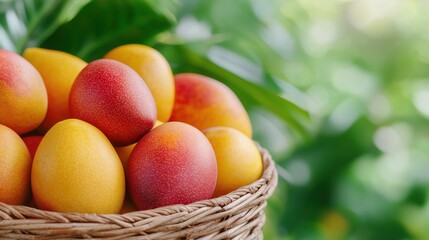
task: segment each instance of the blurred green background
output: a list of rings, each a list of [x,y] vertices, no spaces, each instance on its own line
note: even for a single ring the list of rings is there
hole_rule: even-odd
[[[270,151],[277,164],[279,184],[266,209],[267,219],[264,229],[265,239],[429,239],[429,45],[429,0],[234,0],[161,0],[69,0],[1,0],[0,5],[0,47],[21,53],[27,47],[38,46],[66,51],[89,61],[100,57],[113,47],[126,43],[137,42],[153,46],[165,55],[176,73],[185,71],[200,72],[215,78],[231,87],[241,99],[250,114],[255,134],[254,139]]]

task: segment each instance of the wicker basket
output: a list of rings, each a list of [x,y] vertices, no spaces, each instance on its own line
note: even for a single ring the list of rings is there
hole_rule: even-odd
[[[0,239],[61,239],[82,238],[123,239],[236,239],[262,239],[262,227],[265,221],[264,209],[267,204],[267,200],[273,192],[277,183],[277,174],[274,163],[266,149],[260,148],[264,164],[264,172],[260,179],[251,184],[226,195],[217,198],[201,201],[186,205],[175,205],[149,210],[132,212],[124,214],[84,214],[51,212],[24,206],[12,206],[0,202]]]

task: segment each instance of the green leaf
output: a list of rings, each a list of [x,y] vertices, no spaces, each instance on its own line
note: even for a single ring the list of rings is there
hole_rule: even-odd
[[[296,50],[288,29],[284,28],[279,21],[273,21],[280,12],[279,7],[283,5],[282,1],[269,1],[268,5],[266,1],[235,0],[233,4],[228,0],[217,0],[215,1],[185,1],[187,5],[182,10],[179,14],[186,18],[196,18],[196,21],[206,24],[212,35],[219,34],[224,35],[227,41],[220,42],[218,46],[228,49],[236,53],[263,68],[267,75],[276,76],[285,82],[289,80],[289,76],[285,71]],[[276,84],[271,84],[272,90],[276,90]],[[264,80],[269,80],[265,77]]]
[[[310,117],[308,112],[298,104],[287,98],[279,96],[272,91],[246,79],[231,71],[217,64],[204,55],[196,52],[185,45],[177,45],[175,46],[169,46],[163,52],[177,72],[182,72],[189,71],[201,73],[216,79],[222,82],[232,89],[246,106],[256,105],[261,106],[270,111],[289,124],[292,129],[303,138],[306,139],[310,136]]]
[[[5,0],[0,2],[0,48],[7,49],[21,54],[26,48],[31,47],[38,46],[56,30],[60,26],[74,17],[81,8],[87,4],[90,0],[60,0],[49,1],[41,0]]]
[[[144,0],[112,0],[108,1],[102,0],[94,0],[79,12],[79,13],[74,19],[57,30],[42,46],[53,49],[61,50],[75,55],[87,61],[90,61],[102,57],[111,49],[117,46],[129,43],[148,43],[155,35],[168,29],[176,22],[174,16],[164,7],[158,7],[154,1]]]

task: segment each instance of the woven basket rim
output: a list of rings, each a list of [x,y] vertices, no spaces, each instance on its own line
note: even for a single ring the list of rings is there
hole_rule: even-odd
[[[263,211],[267,204],[267,200],[273,193],[277,184],[277,175],[275,164],[267,150],[256,143],[263,160],[264,171],[258,180],[225,195],[188,204],[171,205],[153,209],[136,211],[120,214],[73,213],[48,211],[21,205],[10,205],[0,202],[0,239],[3,236],[13,238],[30,238],[24,236],[38,236],[42,238],[69,237],[89,238],[107,237],[111,239],[124,239],[128,236],[132,239],[137,236],[147,236],[142,239],[179,239],[198,236],[194,239],[228,239],[234,236],[247,238],[253,234],[254,239],[262,237],[261,229],[266,217]],[[230,227],[235,225],[243,219],[250,218],[246,224],[237,225],[235,229]],[[242,231],[246,228],[250,231]],[[214,231],[209,231],[212,227]]]

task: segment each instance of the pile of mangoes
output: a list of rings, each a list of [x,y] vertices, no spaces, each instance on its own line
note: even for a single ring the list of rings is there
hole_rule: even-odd
[[[45,210],[64,212],[95,213],[121,213],[129,211],[149,209],[174,204],[186,204],[223,195],[255,181],[262,175],[263,165],[258,148],[252,140],[252,128],[247,112],[233,91],[217,80],[196,73],[182,73],[174,75],[168,62],[161,53],[150,47],[139,44],[128,44],[113,49],[102,58],[88,63],[77,57],[65,52],[38,48],[29,48],[21,55],[5,50],[0,51],[0,201],[11,205],[27,205]]]

